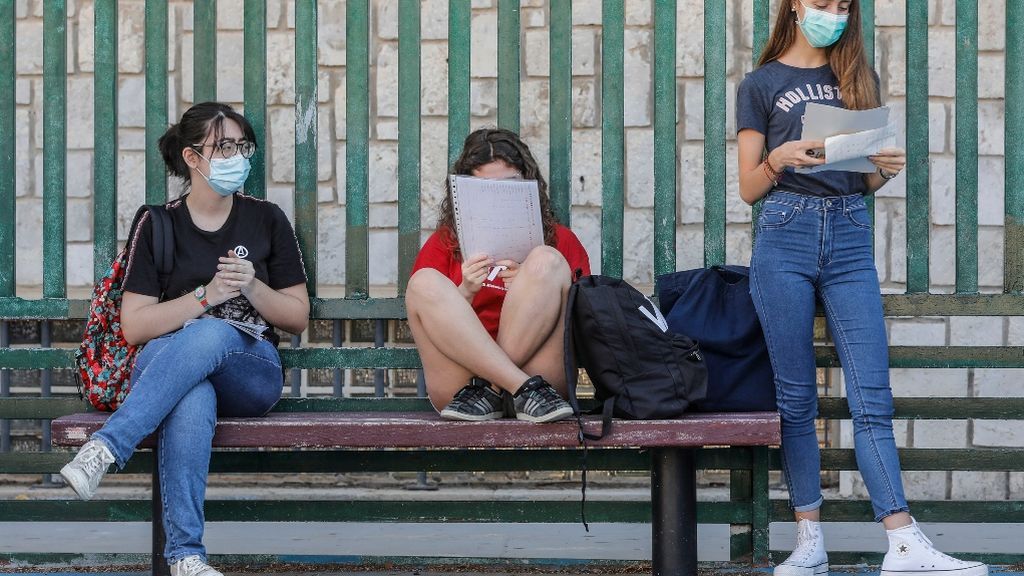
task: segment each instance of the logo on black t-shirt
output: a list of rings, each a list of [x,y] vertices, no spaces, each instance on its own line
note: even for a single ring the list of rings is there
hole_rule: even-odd
[[[235,254],[238,258],[243,259],[247,257],[249,253],[248,249],[243,245],[238,245],[233,250]]]

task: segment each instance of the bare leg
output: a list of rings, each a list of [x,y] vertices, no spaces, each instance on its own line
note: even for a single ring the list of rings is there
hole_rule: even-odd
[[[406,303],[410,327],[423,364],[428,396],[435,408],[440,409],[447,405],[457,391],[467,384],[470,377],[474,375],[484,378],[500,388],[515,392],[530,376],[519,368],[498,345],[483,326],[470,305],[462,296],[451,280],[434,269],[418,270],[409,281],[406,296]]]
[[[522,367],[524,372],[531,375],[541,375],[558,390],[562,396],[566,397],[566,384],[564,372],[564,318],[566,301],[571,281],[571,273],[564,257],[554,248],[545,246],[534,249],[523,263],[510,288],[503,305],[497,342],[515,364]]]

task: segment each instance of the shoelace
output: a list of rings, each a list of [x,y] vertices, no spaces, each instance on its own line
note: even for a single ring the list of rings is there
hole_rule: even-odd
[[[546,386],[540,383],[533,386],[532,391],[540,396],[540,398],[544,404],[556,404],[562,399],[550,385]]]
[[[182,560],[182,570],[178,573],[183,576],[190,576],[197,573],[205,568],[204,564],[198,556],[191,556]]]
[[[87,448],[82,456],[82,462],[83,466],[86,470],[87,475],[91,477],[102,470],[104,466],[109,464],[104,462],[102,447],[95,443]]]
[[[458,391],[453,399],[465,403],[471,403],[484,396],[485,391],[483,386],[475,383],[471,383]]]

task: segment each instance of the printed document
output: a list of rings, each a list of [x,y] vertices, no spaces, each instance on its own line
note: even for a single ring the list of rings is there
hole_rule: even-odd
[[[533,180],[500,180],[450,175],[450,185],[456,229],[463,257],[467,258],[475,254],[485,254],[496,260],[508,259],[522,263],[533,248],[544,245],[544,235],[540,208],[538,182]]]
[[[878,169],[867,157],[875,154],[883,148],[896,146],[896,125],[889,120],[889,107],[883,107],[867,110],[850,110],[809,102],[806,106],[801,140],[823,140],[825,144],[825,164],[813,167],[795,169],[799,173],[811,173],[829,170],[870,173]]]

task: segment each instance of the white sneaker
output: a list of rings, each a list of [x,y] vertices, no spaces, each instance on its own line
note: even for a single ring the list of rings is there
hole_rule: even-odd
[[[93,497],[102,478],[111,464],[116,460],[106,445],[97,440],[90,440],[83,446],[73,460],[61,469],[60,474],[66,482],[82,500],[89,500]]]
[[[193,555],[184,558],[170,566],[170,572],[171,576],[223,576],[222,573],[213,568],[207,564],[197,555]]]
[[[944,576],[988,576],[988,566],[982,563],[962,561],[947,555],[935,549],[932,543],[921,531],[913,519],[910,525],[894,530],[887,530],[889,548],[883,560],[880,576],[932,576],[940,573]]]
[[[798,523],[797,532],[797,545],[793,552],[785,561],[774,568],[774,576],[811,576],[827,574],[829,570],[823,535],[820,523],[815,521],[807,520],[802,520]]]

